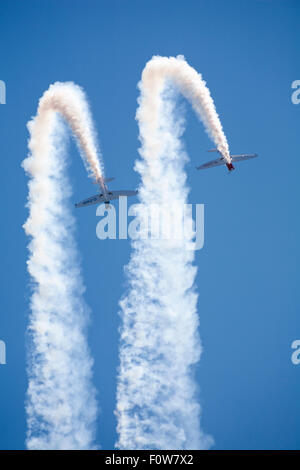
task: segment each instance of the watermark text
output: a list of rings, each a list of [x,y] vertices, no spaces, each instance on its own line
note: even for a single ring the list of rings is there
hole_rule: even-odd
[[[2,80],[0,80],[0,104],[6,104],[6,85],[4,81]]]
[[[292,350],[293,348],[294,350],[291,356],[291,360],[294,365],[299,365],[300,363],[300,340],[294,340],[291,346]]]
[[[0,365],[5,365],[6,363],[6,345],[4,341],[0,340]]]
[[[99,240],[112,239],[116,239],[149,240],[168,240],[176,245],[180,240],[184,244],[185,248],[191,250],[199,250],[203,248],[204,244],[204,204],[186,204],[175,202],[170,205],[149,204],[151,205],[134,204],[127,208],[127,197],[124,196],[119,198],[118,216],[115,208],[112,204],[107,207],[103,204],[98,206],[96,212],[97,217],[101,218],[96,227],[96,235]],[[128,217],[133,217],[133,219],[128,222]],[[193,211],[195,216],[195,221],[193,218]]]
[[[292,93],[291,98],[292,103],[296,105],[300,103],[300,80],[294,80],[291,85],[291,88],[296,90]]]

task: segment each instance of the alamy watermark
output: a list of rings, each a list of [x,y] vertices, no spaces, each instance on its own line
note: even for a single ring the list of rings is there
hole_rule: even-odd
[[[300,103],[300,80],[294,80],[291,85],[291,88],[296,90],[292,93],[291,98],[292,103],[297,105],[298,104]]]
[[[2,80],[0,80],[0,104],[6,104],[6,85],[4,81]]]
[[[6,345],[4,341],[0,340],[0,365],[5,365],[6,363]]]
[[[300,340],[294,340],[291,346],[292,350],[293,348],[294,350],[291,356],[291,360],[294,365],[299,365],[300,363]]]
[[[184,204],[175,202],[171,205],[149,204],[151,205],[137,204],[133,204],[128,209],[127,202],[127,196],[119,197],[119,209],[118,217],[114,206],[110,204],[107,208],[104,204],[97,206],[96,215],[101,218],[96,227],[96,235],[100,240],[111,239],[121,239],[144,240],[148,239],[155,240],[168,240],[177,244],[182,241],[186,249],[193,250],[199,250],[203,248],[204,244],[204,204]],[[133,219],[128,222],[128,217],[133,217]],[[193,218],[193,211],[195,216],[195,221]]]

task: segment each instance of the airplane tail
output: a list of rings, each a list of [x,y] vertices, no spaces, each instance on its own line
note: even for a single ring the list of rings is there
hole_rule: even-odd
[[[115,177],[111,177],[109,178],[104,178],[100,179],[100,178],[93,182],[93,184],[97,184],[96,185],[103,183],[107,183],[112,181],[116,178]]]
[[[206,151],[210,152],[218,152],[220,151],[216,148],[214,148]]]

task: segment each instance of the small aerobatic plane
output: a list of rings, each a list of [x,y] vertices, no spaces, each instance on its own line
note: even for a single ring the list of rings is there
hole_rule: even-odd
[[[220,154],[220,157],[216,159],[209,162],[203,164],[197,167],[195,167],[199,170],[210,168],[221,165],[226,165],[229,171],[229,172],[235,169],[233,163],[242,161],[254,158],[258,156],[257,154],[246,154],[234,155],[230,155],[231,161],[230,163],[226,161],[226,160],[222,154],[218,149],[211,149],[213,150],[208,150],[208,152],[216,152]]]
[[[75,204],[76,208],[89,206],[89,205],[105,203],[105,207],[108,209],[110,206],[110,201],[117,199],[122,196],[132,196],[137,195],[138,191],[127,190],[111,191],[108,188],[107,183],[115,179],[113,178],[100,178],[93,183],[99,185],[100,192],[99,193],[84,200],[80,202]]]

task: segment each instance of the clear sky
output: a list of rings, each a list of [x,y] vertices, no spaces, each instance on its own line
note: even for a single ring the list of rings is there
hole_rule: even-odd
[[[27,120],[35,114],[39,97],[51,82],[71,80],[84,87],[90,101],[104,156],[107,176],[116,176],[113,188],[136,188],[140,181],[133,169],[138,147],[138,130],[135,115],[138,93],[136,86],[146,61],[154,55],[184,55],[189,63],[202,73],[210,89],[233,153],[258,152],[260,159],[240,164],[230,177],[223,167],[197,173],[194,165],[206,162],[211,143],[188,105],[186,109],[187,128],[183,138],[191,162],[186,165],[191,203],[205,203],[205,247],[197,253],[200,329],[204,350],[197,372],[204,430],[215,438],[215,449],[300,449],[300,367],[291,363],[291,343],[300,337],[299,253],[300,226],[298,205],[300,161],[299,153],[300,106],[291,103],[291,83],[300,77],[300,3],[296,0],[129,0],[25,0],[2,0],[0,7],[0,79],[7,83],[7,105],[0,105],[2,225],[0,234],[1,272],[1,294],[0,337],[7,345],[7,365],[0,365],[0,449],[24,449],[25,425],[24,402],[26,387],[25,332],[29,311],[29,278],[26,271],[27,241],[22,225],[26,219],[27,179],[20,165],[27,153]],[[101,241],[96,238],[96,205],[77,213],[77,239],[87,291],[85,298],[92,310],[89,342],[95,362],[94,378],[101,410],[96,441],[105,449],[112,449],[116,440],[114,411],[118,357],[118,302],[124,291],[125,279],[123,270],[130,257],[130,241]],[[74,143],[70,147],[70,176],[73,186],[72,204],[94,193],[94,188],[88,180]]]

